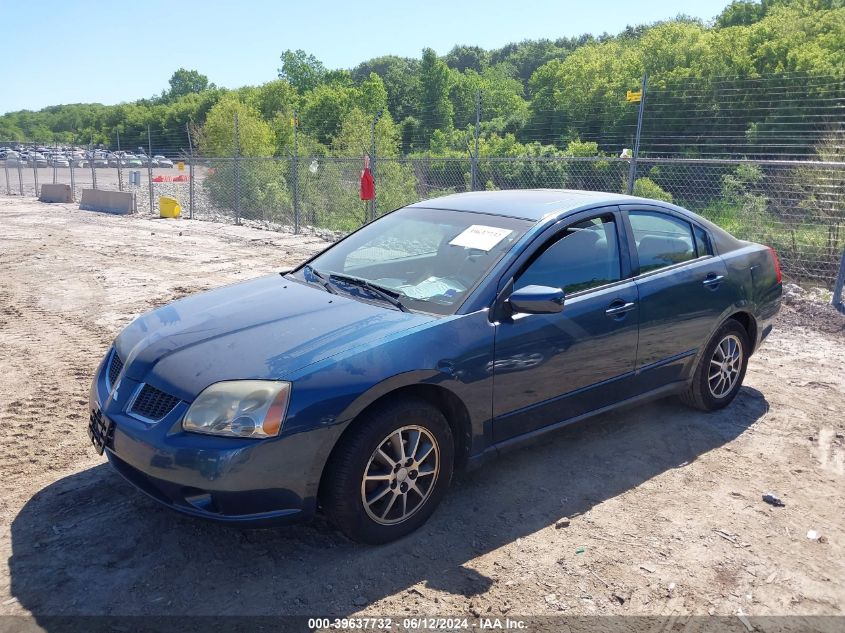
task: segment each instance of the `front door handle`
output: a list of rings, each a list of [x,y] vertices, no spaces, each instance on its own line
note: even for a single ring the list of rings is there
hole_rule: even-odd
[[[618,316],[623,315],[635,308],[636,304],[633,302],[624,302],[621,300],[616,300],[606,309],[605,313],[609,316]]]
[[[714,287],[719,285],[724,279],[724,275],[717,275],[711,272],[705,279],[702,284],[707,287]]]

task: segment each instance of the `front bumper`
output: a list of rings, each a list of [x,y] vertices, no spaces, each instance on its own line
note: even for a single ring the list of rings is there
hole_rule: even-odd
[[[98,412],[109,423],[110,431],[105,453],[111,465],[129,482],[155,500],[182,513],[219,522],[258,527],[296,522],[310,518],[316,510],[316,496],[322,464],[315,464],[321,452],[319,430],[264,440],[217,437],[182,432],[181,420],[189,404],[181,402],[162,420],[153,424],[136,419],[125,412],[130,396],[140,384],[124,376],[117,381],[116,389],[109,393],[104,370],[107,355],[97,372],[89,396],[89,412],[94,416]]]

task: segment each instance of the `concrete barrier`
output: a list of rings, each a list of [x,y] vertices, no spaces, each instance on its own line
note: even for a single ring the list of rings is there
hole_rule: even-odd
[[[83,189],[80,205],[80,209],[85,210],[98,211],[119,214],[129,214],[134,211],[133,194],[130,192],[124,192],[89,189]]]
[[[70,186],[66,184],[42,184],[39,201],[50,203],[68,203],[72,202],[72,195]]]

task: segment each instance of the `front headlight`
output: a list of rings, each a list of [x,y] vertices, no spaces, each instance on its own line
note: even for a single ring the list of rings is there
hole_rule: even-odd
[[[213,384],[206,388],[194,401],[183,419],[182,426],[185,431],[234,437],[263,438],[276,436],[280,431],[286,414],[291,388],[290,383],[281,381],[244,380],[240,381],[226,381]]]

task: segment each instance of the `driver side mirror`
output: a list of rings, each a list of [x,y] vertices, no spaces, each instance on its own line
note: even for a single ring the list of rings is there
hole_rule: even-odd
[[[565,294],[562,289],[544,286],[530,285],[514,291],[507,300],[507,304],[511,307],[512,313],[545,314],[559,313],[563,309]]]

